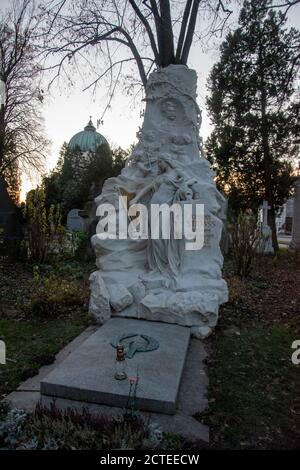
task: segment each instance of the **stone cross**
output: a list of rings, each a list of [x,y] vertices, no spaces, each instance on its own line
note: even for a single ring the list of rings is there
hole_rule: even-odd
[[[262,215],[261,228],[262,234],[264,235],[264,239],[262,243],[257,247],[257,252],[260,253],[274,253],[274,250],[272,244],[272,234],[270,226],[268,224],[268,211],[270,208],[268,202],[264,200],[261,206]]]

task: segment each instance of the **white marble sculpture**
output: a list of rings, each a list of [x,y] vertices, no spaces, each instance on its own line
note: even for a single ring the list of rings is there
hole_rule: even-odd
[[[142,203],[148,206],[152,203],[193,203],[205,204],[205,226],[204,247],[200,250],[186,251],[182,241],[171,236],[169,240],[101,239],[97,234],[91,239],[96,254],[98,270],[91,275],[91,290],[90,313],[100,324],[114,315],[160,321],[193,327],[194,333],[200,337],[207,336],[217,322],[219,305],[227,301],[228,293],[226,282],[222,278],[221,271],[223,260],[219,244],[223,225],[220,214],[223,197],[216,189],[209,163],[201,154],[201,142],[199,135],[201,116],[196,100],[197,73],[182,65],[172,65],[153,73],[149,78],[146,91],[146,107],[143,126],[138,133],[139,141],[132,153],[126,166],[118,177],[106,180],[101,194],[96,199],[96,204],[111,203],[118,210],[119,195],[128,195],[129,204]]]
[[[274,251],[272,243],[272,231],[269,225],[268,224],[268,212],[270,208],[270,207],[267,201],[263,201],[263,203],[261,207],[261,221],[259,225],[259,229],[261,233],[262,237],[260,242],[257,247],[256,251],[261,254],[274,254]]]

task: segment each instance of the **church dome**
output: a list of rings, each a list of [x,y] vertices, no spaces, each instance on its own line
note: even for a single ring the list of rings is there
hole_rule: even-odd
[[[70,140],[68,146],[71,151],[75,151],[78,146],[82,152],[95,152],[98,147],[102,145],[110,146],[104,136],[97,132],[93,124],[91,118],[84,130],[75,134]]]

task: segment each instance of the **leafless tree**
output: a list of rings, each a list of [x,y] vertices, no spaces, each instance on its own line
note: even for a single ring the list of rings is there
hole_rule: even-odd
[[[35,9],[32,0],[22,0],[20,3],[15,3],[11,9],[3,13],[0,19],[0,79],[5,90],[5,101],[0,110],[0,175],[7,179],[8,184],[13,186],[17,184],[19,174],[25,171],[29,172],[33,170],[40,171],[44,168],[44,161],[48,143],[43,134],[43,123],[41,113],[42,92],[38,86],[38,80],[41,72],[41,68],[37,61],[38,50],[35,45],[38,26],[41,18],[38,10]]]
[[[270,2],[270,6],[266,8],[271,8],[275,9],[279,8],[286,13],[288,12],[288,10],[297,4],[300,3],[300,0],[272,0],[274,1]]]
[[[282,14],[282,23],[284,22],[286,18],[290,13],[291,9],[300,3],[300,0],[269,0],[269,5],[262,5],[261,10],[269,10],[271,9],[276,10],[280,10]]]
[[[129,64],[136,64],[141,82],[145,88],[149,73],[155,68],[165,67],[171,64],[187,64],[189,54],[193,40],[208,34],[216,34],[221,31],[232,12],[230,8],[231,0],[60,0],[51,0],[44,6],[49,18],[45,27],[47,42],[47,59],[52,58],[52,62],[48,68],[56,70],[54,79],[65,74],[70,80],[70,66],[77,67],[77,72],[86,76],[90,70],[93,75],[86,88],[95,87],[104,77],[108,77],[110,88],[109,94],[112,98],[117,83],[128,71]],[[59,62],[56,58],[60,55]]]

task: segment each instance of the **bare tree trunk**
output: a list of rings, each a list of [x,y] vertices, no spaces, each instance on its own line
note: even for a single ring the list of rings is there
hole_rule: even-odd
[[[183,16],[178,42],[176,52],[176,63],[179,65],[182,52],[182,50],[186,33],[187,26],[191,8],[192,4],[192,0],[187,0]]]
[[[154,35],[150,25],[147,19],[142,13],[135,1],[136,0],[129,0],[129,2],[140,20],[143,24],[147,32],[150,42],[151,47],[154,55],[156,64],[160,66],[160,59]]]
[[[173,29],[171,19],[170,3],[169,0],[159,0],[160,9],[161,17],[161,26],[160,49],[160,58],[161,66],[165,67],[175,62],[174,43]]]
[[[200,0],[194,0],[193,4],[189,23],[188,27],[181,57],[180,62],[182,64],[186,65],[191,46],[192,45],[193,37],[195,29],[197,16],[200,2]]]

